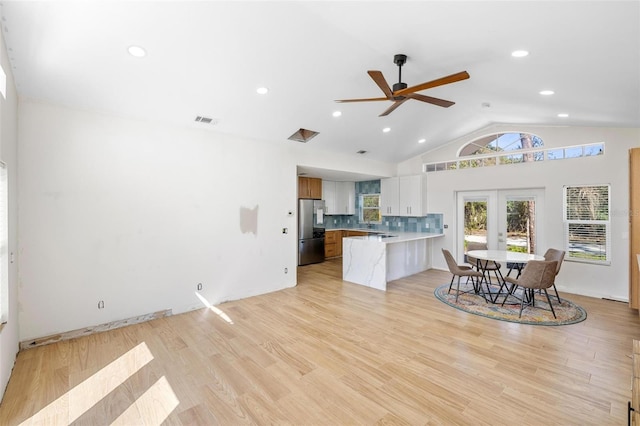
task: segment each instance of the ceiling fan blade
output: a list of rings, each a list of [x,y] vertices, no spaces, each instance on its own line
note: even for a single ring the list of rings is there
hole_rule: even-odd
[[[367,71],[370,76],[374,81],[380,88],[389,100],[393,94],[390,88],[383,75],[380,71],[372,70]]]
[[[400,96],[435,87],[456,82],[467,79],[471,76],[465,71],[461,72],[444,77],[400,90],[392,94],[395,96]]]
[[[399,101],[395,101],[388,109],[378,116],[380,117],[385,116],[389,114],[395,110],[398,107],[409,99],[411,99],[407,97]]]
[[[351,99],[335,100],[335,102],[341,103],[354,102],[358,102],[377,101],[386,101],[390,99],[386,98],[367,98],[365,99]]]
[[[455,104],[455,102],[449,101],[420,94],[414,93],[410,93],[405,96],[407,97],[429,103],[446,108],[447,108]]]

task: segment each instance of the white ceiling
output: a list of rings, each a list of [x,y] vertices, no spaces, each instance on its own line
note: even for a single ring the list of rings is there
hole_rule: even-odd
[[[70,106],[145,119],[199,126],[226,133],[293,144],[287,138],[301,127],[320,132],[307,146],[355,155],[357,150],[367,150],[366,157],[391,163],[408,159],[492,123],[588,126],[640,127],[640,1],[557,1],[543,2],[505,1],[273,2],[213,1],[53,1],[2,1],[2,24],[19,95]],[[391,102],[336,104],[335,99],[383,96],[366,71],[380,69],[391,86],[399,77],[392,57],[398,53],[409,55],[401,79],[410,86],[465,70],[471,75],[470,79],[420,92],[457,103],[446,109],[410,99],[387,117],[378,117]],[[126,53],[130,45],[142,45],[149,54],[141,60]],[[215,126],[193,123],[198,114],[219,120]],[[516,48],[530,51],[528,58],[516,59],[510,55]],[[271,89],[267,95],[255,94],[260,85]],[[539,90],[554,89],[554,96],[540,96]],[[335,110],[343,111],[340,118],[331,117]],[[571,114],[568,118],[557,118],[558,112]],[[382,127],[391,127],[390,133],[382,134]]]

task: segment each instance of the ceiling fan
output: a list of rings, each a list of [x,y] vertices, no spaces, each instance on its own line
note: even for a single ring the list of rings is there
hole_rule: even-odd
[[[398,83],[393,84],[393,92],[390,88],[381,72],[373,70],[367,71],[369,75],[380,88],[387,97],[359,99],[349,99],[335,100],[342,103],[351,102],[384,101],[388,100],[393,101],[392,105],[379,116],[385,116],[389,114],[402,104],[408,100],[413,99],[447,108],[455,104],[454,102],[423,95],[415,92],[467,79],[471,76],[465,71],[464,71],[427,82],[410,87],[401,81],[401,70],[407,59],[407,55],[397,53],[394,57],[394,63],[398,66],[399,74]]]

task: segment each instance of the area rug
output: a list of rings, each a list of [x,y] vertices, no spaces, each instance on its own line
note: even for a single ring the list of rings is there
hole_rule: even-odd
[[[536,295],[535,308],[525,306],[520,319],[519,315],[521,291],[516,291],[515,296],[509,296],[505,304],[501,306],[505,294],[499,295],[497,303],[487,303],[481,294],[474,294],[472,284],[460,284],[460,294],[456,303],[456,284],[455,281],[451,291],[448,295],[449,284],[439,286],[434,293],[436,298],[448,305],[463,311],[473,314],[499,320],[524,324],[550,326],[556,326],[574,324],[583,321],[587,318],[587,313],[583,308],[562,297],[559,305],[555,296],[550,294],[551,300],[557,318],[554,318],[544,294]],[[498,292],[498,286],[491,286],[492,295]]]

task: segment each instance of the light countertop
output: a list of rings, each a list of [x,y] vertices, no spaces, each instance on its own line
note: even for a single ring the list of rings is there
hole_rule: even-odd
[[[372,231],[378,233],[375,235],[344,237],[344,239],[363,240],[369,242],[377,242],[387,244],[435,238],[445,236],[441,233],[420,233],[414,232]]]

